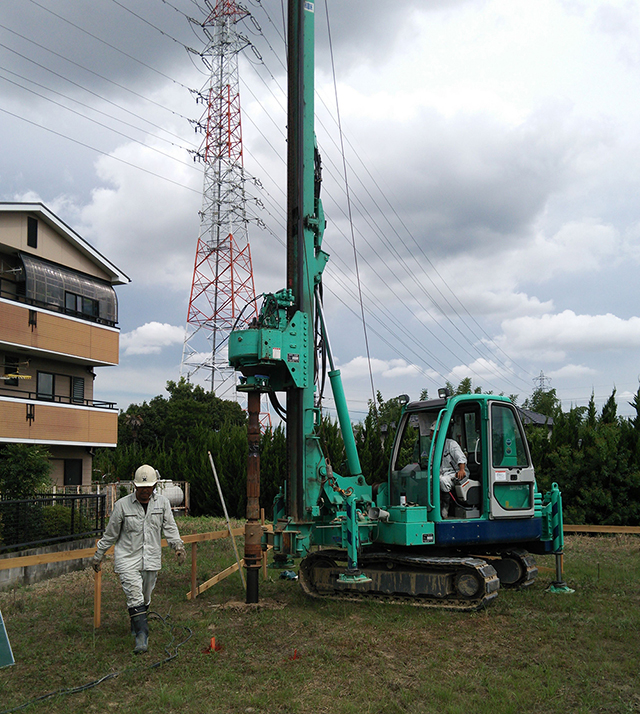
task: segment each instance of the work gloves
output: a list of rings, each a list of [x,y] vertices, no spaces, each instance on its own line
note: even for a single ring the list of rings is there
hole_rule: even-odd
[[[100,558],[97,554],[95,555],[94,555],[92,559],[91,566],[96,573],[100,571],[101,569],[101,564],[102,558]]]

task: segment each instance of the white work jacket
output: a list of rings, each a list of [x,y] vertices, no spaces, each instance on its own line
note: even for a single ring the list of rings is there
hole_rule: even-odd
[[[465,472],[468,476],[467,463],[467,458],[459,444],[454,439],[446,439],[442,459],[440,473],[440,486],[443,491],[451,491],[455,483],[457,483],[456,478],[459,463],[465,464]]]
[[[154,492],[149,501],[146,514],[142,505],[137,501],[135,492],[117,501],[104,533],[97,545],[96,556],[101,559],[110,546],[114,544],[114,571],[117,573],[129,570],[141,570],[158,571],[161,567],[161,540],[163,532],[169,544],[174,550],[184,546],[173,516],[169,500],[164,496]]]

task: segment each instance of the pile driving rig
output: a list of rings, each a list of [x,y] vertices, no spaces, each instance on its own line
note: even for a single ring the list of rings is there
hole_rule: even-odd
[[[274,503],[274,530],[268,536],[280,563],[300,556],[299,581],[310,596],[344,599],[375,597],[432,606],[466,609],[481,608],[497,596],[500,585],[522,587],[532,584],[537,571],[531,552],[557,554],[557,587],[562,587],[562,513],[560,493],[556,484],[544,498],[538,491],[527,443],[517,409],[503,396],[473,394],[405,404],[395,438],[387,482],[375,488],[363,476],[339,372],[334,366],[322,304],[322,274],[329,257],[322,249],[325,221],[320,198],[321,168],[314,132],[314,3],[307,0],[290,0],[288,14],[288,128],[287,287],[278,293],[266,295],[257,321],[248,328],[232,331],[229,341],[229,362],[241,373],[239,390],[247,392],[249,418],[248,495],[245,558],[247,569],[247,602],[258,602],[258,574],[265,538],[259,522],[259,427],[260,395],[265,392],[286,421],[288,458],[285,491]],[[326,363],[346,451],[348,475],[335,473],[323,454],[318,433],[321,413],[318,399]],[[469,478],[454,490],[454,506],[446,519],[442,516],[439,471],[447,436],[455,438],[468,455]],[[277,393],[286,393],[286,407],[278,401]]]

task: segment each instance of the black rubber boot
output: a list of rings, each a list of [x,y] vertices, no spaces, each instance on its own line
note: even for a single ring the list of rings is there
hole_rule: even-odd
[[[132,626],[135,631],[135,644],[134,653],[138,654],[146,652],[148,648],[148,634],[149,634],[147,618],[147,608],[144,604],[133,608],[129,608],[129,612],[131,619]]]
[[[136,633],[136,629],[135,628],[133,619],[131,619],[131,637],[135,637]],[[149,609],[150,605],[145,605],[145,610],[148,617]],[[131,610],[138,609],[136,608],[129,608],[129,613],[131,616]]]

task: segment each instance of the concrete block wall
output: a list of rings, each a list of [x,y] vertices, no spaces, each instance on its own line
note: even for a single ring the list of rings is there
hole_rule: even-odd
[[[65,573],[81,570],[91,565],[91,558],[84,559],[34,565],[0,570],[0,590],[7,590],[17,586],[31,584],[59,576]],[[78,540],[45,547],[31,549],[15,553],[0,555],[0,559],[47,554],[94,547],[96,541],[95,537],[87,539]]]

